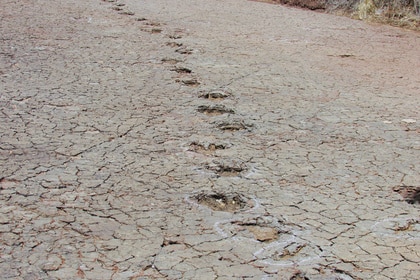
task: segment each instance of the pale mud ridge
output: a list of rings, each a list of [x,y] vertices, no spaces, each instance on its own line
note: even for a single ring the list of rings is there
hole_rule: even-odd
[[[345,18],[258,2],[241,0],[122,0],[14,1],[6,0],[2,2],[0,33],[0,169],[0,269],[3,279],[367,279],[417,279],[420,269],[419,173],[420,33],[383,26],[374,26]]]

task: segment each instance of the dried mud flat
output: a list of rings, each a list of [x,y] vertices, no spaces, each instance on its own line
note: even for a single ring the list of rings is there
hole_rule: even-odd
[[[2,1],[0,33],[0,172],[0,268],[2,279],[380,279],[417,279],[420,269],[419,160],[420,34],[385,26],[374,26],[346,18],[245,0],[125,0],[11,1]]]

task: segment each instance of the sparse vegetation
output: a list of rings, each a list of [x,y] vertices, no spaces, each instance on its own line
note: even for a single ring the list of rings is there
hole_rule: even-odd
[[[332,13],[343,14],[356,18],[364,20],[384,23],[407,28],[420,30],[420,0],[271,0],[273,2],[306,8],[313,10],[325,10]]]
[[[420,30],[420,0],[362,0],[356,5],[357,11],[357,16],[361,19],[369,20],[379,22],[386,23],[397,26],[415,29]]]

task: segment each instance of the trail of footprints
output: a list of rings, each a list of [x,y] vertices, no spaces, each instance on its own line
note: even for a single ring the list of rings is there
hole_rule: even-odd
[[[225,115],[229,116],[236,114],[235,110],[222,104],[224,99],[233,98],[233,94],[228,89],[222,88],[206,91],[199,91],[198,98],[215,103],[210,105],[204,104],[197,107],[196,111],[209,117]],[[183,86],[194,88],[199,87],[201,83],[198,77],[196,77],[193,70],[187,67],[177,65],[185,60],[177,57],[162,57],[161,62],[170,65],[169,70],[175,73],[174,82],[181,84]],[[144,26],[139,30],[153,34],[158,34],[163,32],[162,23],[151,21],[143,17],[135,17],[135,13],[129,10],[125,4],[114,0],[101,0],[112,4],[111,9],[121,15],[132,16],[135,21],[140,23]],[[203,168],[213,172],[218,176],[240,176],[242,172],[247,170],[246,165],[241,162],[236,162],[231,160],[227,160],[223,162],[215,162]],[[223,132],[251,131],[252,125],[246,123],[240,119],[229,120],[228,118],[222,121],[213,123],[215,128]],[[182,38],[182,32],[178,30],[166,36],[171,40],[164,45],[174,48],[174,51],[177,55],[186,56],[194,53],[194,49],[188,47],[178,40]],[[215,150],[228,149],[231,145],[216,143],[194,143],[190,143],[190,151],[201,153],[209,156],[214,154]]]
[[[200,208],[205,207],[204,211],[219,211],[235,213],[236,217],[231,219],[222,219],[213,225],[215,232],[224,237],[230,239],[234,242],[238,242],[238,246],[251,246],[256,243],[261,244],[254,253],[255,263],[260,266],[271,266],[288,267],[303,263],[308,264],[320,257],[320,253],[316,246],[309,244],[304,240],[299,238],[299,227],[292,224],[286,225],[286,222],[272,216],[264,209],[263,214],[257,209],[262,208],[257,199],[247,197],[237,192],[229,193],[200,193],[185,197],[186,201]],[[217,116],[227,116],[223,121],[213,122],[215,128],[223,133],[252,132],[253,125],[247,123],[241,119],[230,119],[229,116],[237,114],[235,110],[223,104],[224,100],[234,98],[233,93],[224,87],[212,90],[199,90],[197,97],[203,100],[205,104],[200,105],[194,110],[210,118]],[[205,164],[203,168],[218,177],[241,177],[248,169],[247,164],[239,160],[227,159],[218,159],[214,157],[215,151],[229,149],[232,145],[228,143],[209,143],[191,142],[188,150],[214,158],[209,164]],[[165,57],[160,60],[169,65],[168,70],[175,73],[174,82],[179,83],[183,86],[194,88],[200,86],[199,78],[194,75],[194,71],[187,67],[178,65],[185,60],[171,57]],[[185,56],[195,53],[193,49],[176,40],[183,38],[180,33],[167,36],[172,40],[165,45],[175,49],[174,53]],[[151,22],[144,18],[137,18],[136,20],[145,23],[142,31],[154,34],[163,32],[159,23]],[[123,5],[115,4],[113,9],[124,15],[134,15],[122,9]]]
[[[254,263],[259,266],[291,267],[301,264],[309,264],[320,257],[320,253],[317,247],[298,237],[300,227],[293,224],[286,225],[286,222],[268,214],[267,210],[260,211],[261,206],[257,199],[247,197],[239,193],[203,193],[193,194],[185,198],[186,202],[194,205],[200,209],[204,207],[203,211],[220,211],[233,213],[237,217],[230,219],[223,219],[212,225],[216,233],[235,242],[238,242],[238,246],[253,246],[256,242],[260,245],[254,254],[255,259]],[[188,150],[214,158],[210,164],[206,164],[203,168],[218,177],[241,177],[248,169],[246,163],[230,159],[216,159],[214,155],[215,151],[229,149],[232,144],[218,143],[209,143],[191,142]],[[233,93],[224,87],[212,90],[198,91],[197,98],[208,101],[194,109],[210,118],[217,116],[228,116],[236,114],[235,110],[222,104],[224,100],[234,98]],[[179,83],[183,86],[194,88],[199,87],[201,83],[190,68],[177,65],[185,60],[172,57],[163,57],[161,62],[169,65],[168,70],[175,73],[174,82]],[[214,128],[224,133],[252,132],[253,125],[247,123],[241,119],[226,119],[219,122],[213,122]],[[176,54],[186,56],[191,54],[195,51],[177,40],[183,38],[179,32],[168,36],[171,40],[165,45],[175,49]],[[158,34],[163,32],[162,25],[156,22],[151,22],[142,17],[135,20],[144,24],[140,31]],[[123,15],[134,16],[132,12],[125,10],[125,5],[112,0],[102,0],[113,3],[112,9]]]
[[[225,99],[233,97],[233,94],[227,89],[222,88],[213,90],[199,92],[198,98],[205,99],[217,103],[213,105],[201,105],[195,110],[210,117],[222,115],[232,115],[236,113],[233,109],[219,103]],[[163,32],[162,23],[151,21],[143,17],[134,17],[135,13],[126,8],[126,4],[122,3],[117,0],[101,0],[112,4],[111,9],[121,15],[133,16],[134,20],[143,24],[141,31],[153,34],[158,34]],[[161,59],[162,63],[173,65],[169,70],[177,73],[179,75],[175,78],[175,82],[191,87],[197,87],[201,84],[198,78],[193,75],[193,70],[183,66],[176,65],[184,60],[170,57],[165,57]],[[420,188],[417,186],[396,186],[393,190],[399,193],[405,201],[411,204],[420,204]],[[215,123],[216,127],[222,131],[229,131],[233,132],[243,130],[251,132],[252,125],[246,123],[242,120],[232,120]],[[182,55],[187,55],[192,54],[194,50],[185,46],[182,42],[176,41],[182,38],[181,30],[173,33],[166,36],[172,41],[167,42],[166,46],[175,48],[175,52]],[[221,149],[225,149],[228,147],[214,143],[206,144],[200,143],[191,143],[191,148],[190,150],[210,155],[216,150]],[[221,166],[219,169],[226,168]]]
[[[234,115],[236,111],[220,103],[225,99],[230,98],[234,95],[228,89],[217,89],[208,91],[199,91],[198,97],[216,103],[211,105],[204,104],[199,106],[195,110],[210,117],[224,115]],[[184,86],[191,87],[197,87],[201,84],[198,78],[194,74],[193,70],[187,67],[177,65],[185,60],[175,57],[165,57],[161,59],[162,63],[170,65],[169,70],[175,73],[174,82],[179,83]],[[172,41],[166,42],[166,46],[174,48],[174,52],[180,55],[186,56],[194,53],[194,49],[188,47],[178,40],[182,38],[182,31],[176,31],[166,36]],[[241,130],[250,131],[252,126],[241,120],[234,120],[230,121],[223,121],[218,123],[214,123],[216,128],[222,131],[231,131],[233,132]],[[162,28],[163,24],[149,20],[143,17],[133,17],[136,22],[142,23],[141,31],[156,34],[164,32]],[[211,155],[213,151],[221,149],[228,149],[228,145],[213,143],[206,144],[200,143],[191,143],[190,147],[192,151],[199,152],[206,154]],[[238,174],[246,168],[239,168],[236,166],[227,166],[222,165],[215,167],[205,167],[219,174],[224,174],[229,177],[233,174]],[[116,0],[101,0],[105,2],[112,3],[111,9],[122,15],[131,16],[135,16],[135,13],[127,9],[126,5]]]
[[[258,210],[261,206],[256,198],[247,197],[239,193],[209,193],[201,192],[185,197],[186,202],[194,205],[204,211],[220,211],[233,213],[237,217],[230,219],[220,220],[213,225],[214,230],[220,235],[244,246],[252,246],[256,243],[261,244],[253,254],[255,258],[254,264],[258,266],[293,267],[300,265],[306,265],[317,264],[322,257],[333,257],[329,252],[310,242],[310,227],[294,224],[269,215],[266,209]],[[196,153],[215,158],[212,162],[202,167],[206,170],[213,173],[218,177],[239,177],[248,169],[244,162],[228,159],[216,160],[214,155],[217,150],[229,149],[232,145],[228,143],[211,143],[191,142],[188,150]],[[203,100],[209,101],[214,104],[204,104],[197,107],[196,111],[210,118],[224,115],[228,116],[236,114],[235,110],[222,104],[224,100],[234,98],[234,94],[224,87],[212,90],[198,91],[197,97]],[[168,70],[176,73],[173,81],[187,87],[196,88],[201,84],[199,78],[194,75],[194,71],[187,67],[177,65],[185,60],[174,57],[164,57],[160,61],[168,65]],[[224,132],[235,133],[239,131],[252,132],[253,125],[239,119],[227,119],[220,122],[214,122],[214,128]],[[170,40],[165,45],[172,48],[177,55],[187,56],[194,53],[194,49],[188,47],[178,40],[182,38],[182,32],[178,31],[167,36]],[[141,31],[153,34],[160,34],[164,31],[161,23],[150,21],[143,17],[133,17],[135,21],[143,24]],[[126,9],[126,5],[115,0],[101,0],[112,4],[111,9],[122,15],[131,16],[136,14]],[[352,275],[342,271],[331,270],[329,274],[336,279],[353,279]],[[410,203],[419,203],[419,190],[408,198],[402,193],[406,188],[395,189]],[[373,230],[394,221],[379,221],[373,226]],[[290,279],[308,279],[301,271]],[[418,226],[419,221],[409,221],[411,225]],[[399,223],[401,219],[395,219]]]

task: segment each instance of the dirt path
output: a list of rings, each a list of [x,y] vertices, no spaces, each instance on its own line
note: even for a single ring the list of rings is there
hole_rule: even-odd
[[[416,279],[420,268],[419,161],[420,33],[384,26],[374,26],[341,17],[242,0],[124,0],[6,1],[0,11],[0,129],[0,269],[3,279],[401,279]]]

